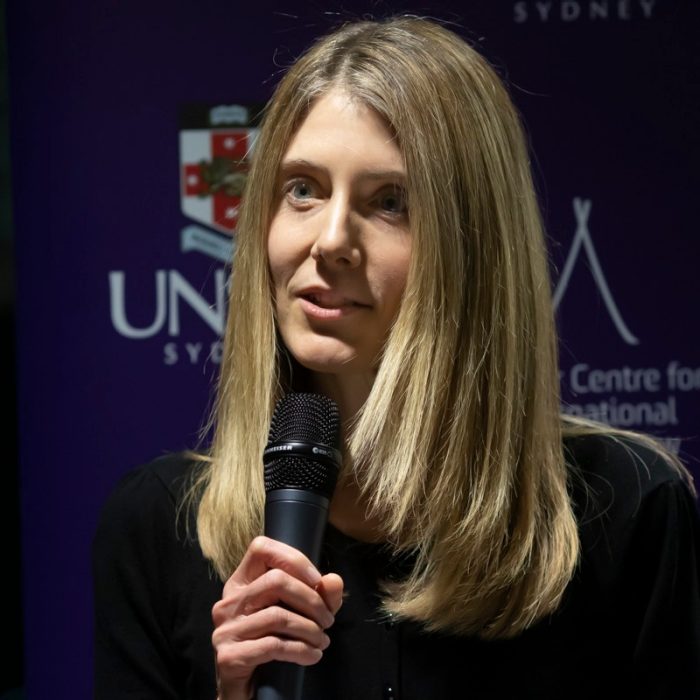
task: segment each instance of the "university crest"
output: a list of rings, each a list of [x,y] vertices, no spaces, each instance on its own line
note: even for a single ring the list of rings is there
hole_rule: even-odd
[[[180,143],[180,197],[182,214],[203,226],[192,224],[181,231],[181,250],[186,251],[196,250],[224,262],[230,262],[240,203],[258,130],[257,120],[262,105],[240,105],[236,104],[210,107],[195,105],[186,107],[181,114]]]

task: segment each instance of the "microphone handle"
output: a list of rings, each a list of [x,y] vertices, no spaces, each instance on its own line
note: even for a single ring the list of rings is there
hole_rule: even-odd
[[[313,492],[296,489],[279,489],[267,492],[265,508],[265,535],[296,548],[308,557],[318,567],[329,505],[329,499]],[[256,700],[301,700],[304,671],[304,667],[293,663],[272,661],[258,668],[259,679]]]

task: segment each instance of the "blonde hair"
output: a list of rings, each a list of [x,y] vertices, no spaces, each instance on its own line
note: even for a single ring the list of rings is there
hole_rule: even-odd
[[[199,497],[197,523],[200,546],[224,579],[230,575],[253,537],[262,532],[264,499],[261,459],[274,405],[291,384],[288,362],[276,336],[265,241],[277,202],[278,167],[291,138],[318,97],[336,86],[375,109],[393,129],[405,161],[413,256],[402,304],[385,346],[372,391],[353,425],[342,478],[356,480],[394,551],[415,551],[416,565],[408,578],[387,588],[383,607],[399,616],[420,621],[429,629],[499,638],[513,636],[556,609],[576,566],[580,542],[570,500],[562,446],[556,340],[543,232],[521,121],[500,79],[484,58],[454,33],[430,21],[401,16],[386,21],[350,23],[316,43],[285,75],[266,111],[249,178],[239,225],[211,454],[192,493]]]

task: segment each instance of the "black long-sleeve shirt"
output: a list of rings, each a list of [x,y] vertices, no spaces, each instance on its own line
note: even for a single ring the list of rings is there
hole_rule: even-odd
[[[446,698],[534,698],[538,700],[580,698],[700,698],[700,522],[695,500],[681,479],[664,461],[644,447],[596,436],[568,440],[564,446],[572,472],[572,491],[582,542],[581,562],[558,611],[513,640],[495,641],[427,633],[413,622],[388,620],[379,613],[377,581],[397,574],[382,545],[357,542],[329,525],[326,532],[321,570],[337,572],[345,582],[346,600],[329,632],[331,643],[320,663],[305,670],[304,700],[434,700]],[[181,455],[171,455],[139,468],[122,480],[106,504],[94,543],[93,556],[96,613],[95,696],[98,700],[169,699],[212,700],[216,699],[211,610],[223,587],[195,541],[186,538],[183,522],[176,526],[176,508],[191,464]]]

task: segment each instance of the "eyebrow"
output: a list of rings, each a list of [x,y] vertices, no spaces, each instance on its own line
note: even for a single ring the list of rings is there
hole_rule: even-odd
[[[327,174],[329,169],[315,162],[300,158],[282,160],[280,167],[280,173],[286,174],[297,169],[307,169]],[[404,170],[365,170],[361,172],[362,179],[377,180],[394,180],[402,182],[406,180],[407,176]]]

